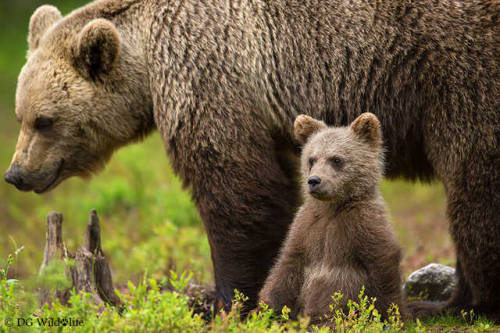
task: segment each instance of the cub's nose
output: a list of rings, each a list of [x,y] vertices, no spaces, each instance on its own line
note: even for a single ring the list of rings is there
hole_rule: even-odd
[[[5,174],[5,181],[10,184],[14,185],[18,190],[29,190],[32,188],[25,181],[21,173],[21,172],[20,168],[16,165],[12,165],[9,169]]]
[[[313,176],[309,178],[308,181],[310,191],[315,191],[321,183],[321,179],[320,178],[316,176]]]

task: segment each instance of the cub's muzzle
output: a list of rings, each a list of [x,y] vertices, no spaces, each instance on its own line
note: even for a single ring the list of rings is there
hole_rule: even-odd
[[[308,179],[309,190],[312,192],[316,191],[321,183],[321,178],[320,178],[316,176],[313,176]]]

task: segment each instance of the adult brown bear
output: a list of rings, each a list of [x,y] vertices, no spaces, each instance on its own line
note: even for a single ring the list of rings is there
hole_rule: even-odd
[[[48,191],[72,175],[87,175],[101,167],[116,148],[143,137],[156,126],[163,137],[172,164],[191,192],[204,222],[211,247],[218,297],[227,308],[236,287],[254,302],[300,201],[297,181],[297,144],[293,138],[293,119],[302,112],[335,126],[346,125],[363,112],[374,112],[382,123],[387,151],[387,176],[429,180],[437,177],[444,182],[448,199],[448,213],[457,252],[458,292],[448,305],[452,308],[472,308],[500,321],[500,177],[500,58],[500,6],[497,0],[385,1],[332,0],[318,1],[288,0],[221,1],[199,0],[99,0],[63,18],[53,6],[40,7],[30,21],[29,56],[18,82],[16,114],[22,126],[19,141],[6,180],[22,190]]]

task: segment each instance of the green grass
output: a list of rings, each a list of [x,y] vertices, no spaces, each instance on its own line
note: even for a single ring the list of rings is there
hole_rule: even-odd
[[[211,322],[207,322],[194,313],[189,299],[184,293],[191,276],[185,273],[178,275],[172,272],[169,280],[163,277],[160,281],[146,277],[137,284],[129,282],[126,294],[116,291],[122,302],[122,306],[118,309],[93,302],[90,294],[71,294],[68,307],[57,302],[39,307],[33,289],[40,285],[64,285],[64,270],[52,271],[52,276],[44,279],[38,277],[29,283],[6,278],[9,267],[14,257],[10,256],[6,267],[0,270],[0,324],[0,332],[4,331],[21,332],[35,329],[42,332],[49,331],[103,332],[107,331],[116,332],[309,332],[421,332],[433,331],[438,332],[495,332],[495,328],[492,323],[471,313],[463,313],[461,319],[445,316],[424,322],[416,321],[403,321],[396,306],[392,308],[387,319],[383,320],[375,308],[376,300],[364,296],[362,290],[357,301],[349,301],[347,311],[340,311],[337,306],[343,296],[338,293],[333,295],[330,310],[322,325],[312,325],[305,316],[296,321],[289,320],[289,309],[285,308],[278,314],[262,303],[257,310],[250,313],[248,317],[243,319],[240,315],[241,304],[246,300],[245,296],[237,292],[231,312],[218,315]],[[173,291],[167,292],[160,291],[168,284],[173,287]],[[56,320],[55,324],[49,325],[51,319]]]

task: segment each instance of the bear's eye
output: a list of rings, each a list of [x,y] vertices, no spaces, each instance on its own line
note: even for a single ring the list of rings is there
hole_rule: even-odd
[[[37,117],[35,121],[35,122],[34,126],[36,130],[42,132],[46,132],[52,129],[53,121],[51,118],[45,117]]]
[[[344,161],[341,157],[335,156],[333,156],[330,160],[334,168],[339,169],[344,165]]]
[[[316,159],[314,158],[309,158],[308,161],[308,163],[309,168],[310,170],[316,161]]]

